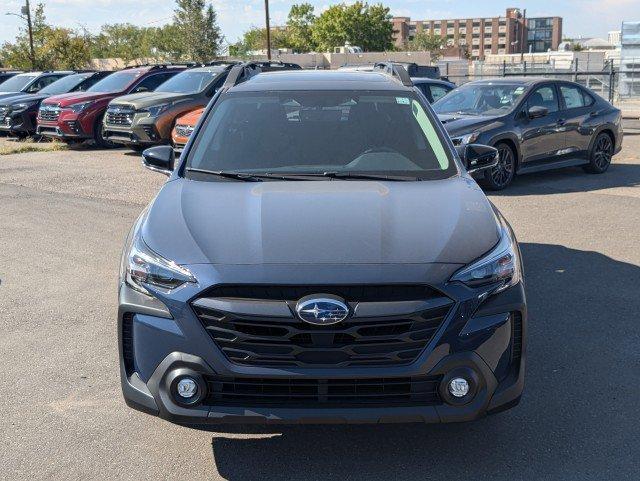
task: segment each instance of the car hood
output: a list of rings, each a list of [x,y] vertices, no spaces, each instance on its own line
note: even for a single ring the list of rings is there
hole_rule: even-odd
[[[195,110],[181,116],[176,119],[176,124],[187,125],[195,126],[202,115],[205,108],[200,108]]]
[[[18,93],[20,94],[15,94],[9,97],[6,97],[0,100],[0,104],[7,105],[14,105],[20,103],[34,101],[41,101],[48,96],[44,94],[32,94]]]
[[[492,206],[476,183],[469,178],[457,176],[446,180],[409,182],[348,181],[234,182],[207,182],[178,179],[165,184],[152,204],[142,228],[142,237],[149,247],[162,256],[180,264],[218,264],[239,265],[276,264],[393,264],[448,263],[467,264],[492,248],[499,240],[498,225]]]
[[[198,94],[171,93],[165,92],[143,92],[141,93],[131,94],[119,97],[111,103],[114,105],[133,105],[136,109],[149,107],[187,98],[192,98]]]
[[[455,114],[437,114],[440,120],[451,137],[467,134],[480,129],[497,127],[498,125],[503,123],[502,117]]]
[[[113,93],[95,92],[73,92],[69,93],[57,95],[47,98],[47,104],[59,104],[63,106],[71,105],[77,103],[88,101],[108,98],[117,96],[118,94]]]
[[[25,95],[24,92],[0,92],[0,100],[18,95]]]

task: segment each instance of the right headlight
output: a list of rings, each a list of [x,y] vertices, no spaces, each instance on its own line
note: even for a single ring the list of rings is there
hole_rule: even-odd
[[[122,262],[121,277],[130,287],[148,295],[149,293],[145,286],[151,286],[164,291],[170,291],[188,283],[198,282],[189,270],[159,255],[148,247],[141,236],[141,227],[147,215],[142,215],[134,229],[130,242],[125,249]]]
[[[451,281],[459,281],[470,287],[495,286],[490,292],[495,294],[515,285],[522,280],[522,269],[519,249],[512,231],[505,222],[500,219],[500,240],[496,246],[481,258],[464,267],[452,276]]]

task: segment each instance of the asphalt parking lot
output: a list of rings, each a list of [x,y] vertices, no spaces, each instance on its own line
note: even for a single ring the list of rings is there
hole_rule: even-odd
[[[472,423],[452,425],[299,426],[279,428],[239,427],[208,433],[188,430],[128,409],[120,396],[115,321],[118,262],[123,240],[135,218],[166,178],[141,168],[138,156],[119,151],[84,150],[0,155],[0,377],[3,395],[0,399],[0,478],[9,480],[98,479],[225,479],[238,480],[267,479],[566,480],[638,480],[640,473],[640,135],[625,137],[624,149],[607,173],[596,177],[576,168],[522,177],[505,193],[490,196],[511,223],[522,245],[530,313],[529,324],[527,382],[522,402],[516,409]]]

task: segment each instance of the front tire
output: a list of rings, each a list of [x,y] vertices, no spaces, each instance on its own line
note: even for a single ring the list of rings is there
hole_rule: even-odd
[[[583,168],[586,172],[596,174],[602,174],[609,168],[614,150],[613,142],[610,136],[603,132],[597,135],[589,156],[589,164],[584,166]]]
[[[93,131],[94,129],[93,139],[96,147],[106,149],[113,148],[117,145],[105,138],[104,134],[104,130],[103,115],[96,120]]]
[[[503,142],[499,142],[495,146],[499,154],[499,158],[498,165],[492,169],[486,170],[484,174],[483,185],[489,190],[495,191],[502,190],[511,184],[515,176],[516,166],[516,157],[515,153],[509,144]]]

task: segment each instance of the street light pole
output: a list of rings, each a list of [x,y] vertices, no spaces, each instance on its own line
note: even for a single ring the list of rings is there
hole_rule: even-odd
[[[269,8],[269,0],[265,0],[265,14],[266,32],[267,54],[267,58],[270,62],[271,60],[271,36],[270,31]]]
[[[26,6],[22,10],[22,14],[26,14],[28,26],[29,39],[30,45],[30,53],[32,68],[34,70],[36,69],[35,60],[35,54],[33,40],[33,33],[31,17],[29,0],[26,0]]]

